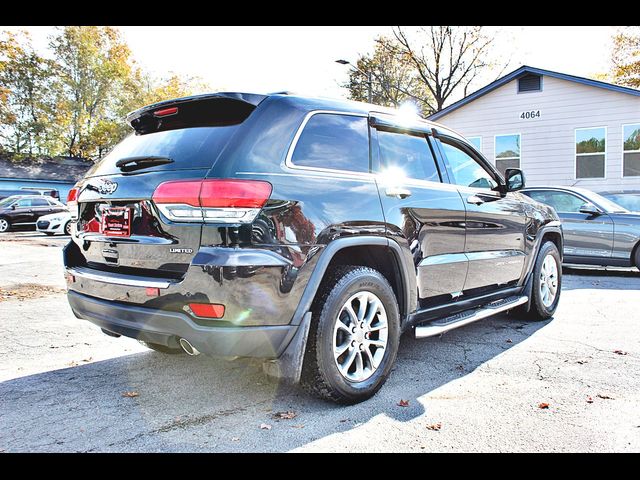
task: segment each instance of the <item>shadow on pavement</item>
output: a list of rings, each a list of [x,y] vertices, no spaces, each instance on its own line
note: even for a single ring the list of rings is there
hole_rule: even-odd
[[[577,289],[640,290],[640,273],[634,268],[606,267],[571,267],[563,266],[563,282],[562,289],[566,291]]]
[[[279,384],[263,376],[259,362],[247,360],[228,361],[206,357],[168,356],[150,351],[14,379],[0,383],[0,449],[7,451],[287,451],[333,434],[356,428],[379,415],[385,415],[397,421],[410,421],[423,414],[426,394],[473,371],[479,366],[528,338],[549,322],[526,322],[503,315],[458,329],[439,337],[417,340],[409,333],[404,335],[396,365],[387,383],[375,397],[359,405],[339,406],[310,397],[299,388]],[[292,419],[274,419],[273,414],[281,411],[293,411],[297,416]],[[410,401],[408,407],[397,406],[401,399]],[[125,391],[139,394],[131,398],[123,397]],[[261,424],[270,425],[270,429],[260,429]]]

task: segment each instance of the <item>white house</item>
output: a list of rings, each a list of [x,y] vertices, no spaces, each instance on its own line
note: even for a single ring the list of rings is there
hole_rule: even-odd
[[[502,171],[510,167],[519,167],[524,170],[528,185],[577,185],[597,191],[612,190],[640,190],[640,90],[527,66],[523,66],[429,117],[459,132],[475,144],[484,155]]]

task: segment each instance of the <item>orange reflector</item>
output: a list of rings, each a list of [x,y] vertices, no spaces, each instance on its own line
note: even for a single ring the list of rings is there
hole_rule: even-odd
[[[223,318],[225,311],[225,306],[220,304],[210,304],[196,303],[192,303],[188,305],[192,311],[195,315],[199,317],[214,318]]]
[[[75,276],[70,274],[69,275],[68,273],[67,278],[68,283],[75,283]]]
[[[146,287],[146,295],[149,296],[160,296],[160,289],[155,287]]]

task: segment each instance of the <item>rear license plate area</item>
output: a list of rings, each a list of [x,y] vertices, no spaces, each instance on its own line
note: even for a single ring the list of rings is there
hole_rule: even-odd
[[[132,213],[130,208],[124,207],[108,207],[103,209],[102,214],[102,219],[100,227],[100,232],[105,235],[110,236],[129,237],[131,232],[131,217]]]

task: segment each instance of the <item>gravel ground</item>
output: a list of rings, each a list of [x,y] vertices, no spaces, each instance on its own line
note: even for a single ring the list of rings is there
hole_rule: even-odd
[[[89,323],[73,317],[63,293],[61,250],[68,237],[46,237],[26,232],[2,235],[0,249],[0,451],[66,452],[87,451],[335,451],[339,452],[382,451],[428,452],[433,451],[640,451],[640,315],[639,302],[640,274],[634,269],[566,269],[561,302],[555,317],[547,322],[529,323],[511,315],[491,318],[435,338],[416,340],[405,334],[397,363],[387,384],[372,400],[346,408],[318,401],[294,387],[281,386],[263,376],[258,362],[244,360],[228,361],[204,357],[168,356],[147,350],[132,339],[107,337]],[[409,406],[398,406],[403,399]]]

